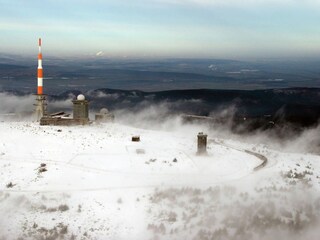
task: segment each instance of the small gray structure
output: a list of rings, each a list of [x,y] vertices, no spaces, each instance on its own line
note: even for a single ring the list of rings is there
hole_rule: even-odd
[[[199,155],[203,155],[207,154],[207,135],[202,132],[200,132],[197,136],[197,144],[198,148],[197,153]]]
[[[132,142],[140,142],[140,136],[132,136]]]

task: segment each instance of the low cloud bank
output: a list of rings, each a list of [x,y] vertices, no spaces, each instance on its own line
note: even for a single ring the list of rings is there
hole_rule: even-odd
[[[248,127],[246,122],[239,124],[234,123],[237,111],[236,105],[222,106],[208,115],[213,119],[221,119],[218,121],[208,121],[186,122],[181,116],[184,110],[178,107],[186,104],[186,100],[169,101],[165,100],[158,104],[153,104],[146,100],[139,103],[129,108],[125,106],[117,108],[114,112],[117,121],[121,123],[141,128],[155,129],[169,131],[180,131],[189,132],[191,137],[201,131],[207,133],[210,138],[216,138],[233,139],[243,141],[250,143],[265,144],[272,148],[279,149],[286,151],[313,153],[320,154],[320,126],[314,126],[297,132],[290,124],[286,124],[279,126],[276,125],[269,129],[258,129],[254,131],[247,131]],[[0,119],[16,119],[18,115],[20,119],[26,117],[30,118],[34,110],[35,96],[31,95],[23,95],[19,96],[2,92],[0,95]],[[76,98],[73,94],[69,94],[66,99],[60,100],[55,100],[48,98],[48,111],[51,112],[59,111],[72,112],[72,99]],[[117,94],[102,95],[102,93],[98,93],[99,97],[106,98],[119,98]],[[187,104],[194,104],[195,112],[198,109],[200,104],[198,100],[192,100]],[[95,112],[91,107],[91,114]]]
[[[216,122],[214,121],[203,121],[185,122],[180,114],[173,114],[171,110],[173,104],[166,102],[156,105],[148,105],[134,109],[125,109],[114,111],[117,121],[124,124],[142,128],[164,130],[166,131],[189,132],[191,137],[195,136],[198,132],[206,132],[210,138],[215,138],[232,139],[250,143],[263,144],[275,149],[284,151],[293,152],[311,153],[320,154],[320,125],[304,129],[298,132],[288,124],[288,125],[275,126],[269,129],[258,129],[254,131],[244,131],[247,127],[245,123],[234,126],[234,119],[236,111],[236,107],[232,106],[221,108],[214,112],[211,112],[209,116],[216,119],[223,119],[223,121]]]
[[[33,105],[35,101],[35,97],[32,95],[30,95],[18,96],[7,93],[1,93],[0,91],[0,103],[1,101],[0,108],[0,113],[2,114],[15,113],[28,112],[32,112],[34,107],[33,106]]]
[[[0,119],[7,120],[5,119],[15,120],[32,119],[32,115],[35,108],[34,104],[36,103],[35,96],[33,95],[23,95],[19,96],[12,94],[4,92],[0,92]],[[72,105],[71,100],[75,97],[71,94],[68,99],[64,100],[52,100],[48,99],[48,111],[53,112],[62,110],[65,111],[69,111],[72,109]]]

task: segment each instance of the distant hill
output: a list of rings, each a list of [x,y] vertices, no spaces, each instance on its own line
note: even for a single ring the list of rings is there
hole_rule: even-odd
[[[10,64],[6,64],[0,63],[0,71],[5,70],[9,70],[20,69],[24,69],[28,68],[28,67],[20,65]]]
[[[229,89],[246,90],[303,87],[320,87],[320,72],[319,67],[320,61],[315,60],[311,61],[298,60],[294,61],[267,60],[253,61],[241,61],[214,59],[117,59],[99,58],[77,59],[61,59],[44,57],[43,61],[44,73],[44,85],[47,93],[55,94],[64,90],[71,90],[75,89],[83,91],[101,88],[126,89],[128,90],[137,89],[145,91],[158,91],[182,89]],[[0,86],[3,90],[28,89],[35,89],[37,58],[26,58],[15,56],[4,56],[0,55]]]

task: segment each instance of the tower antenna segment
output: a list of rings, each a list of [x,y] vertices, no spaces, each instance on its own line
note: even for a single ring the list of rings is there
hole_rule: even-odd
[[[38,47],[39,45],[38,60],[37,79],[37,94],[35,94],[36,96],[36,102],[35,107],[36,105],[35,113],[37,121],[39,121],[43,116],[47,115],[47,111],[46,106],[47,108],[46,99],[46,95],[43,94],[43,77],[42,58],[42,52],[41,45],[42,47],[42,42],[41,38],[39,38]]]
[[[42,63],[42,59],[41,42],[41,38],[39,38],[39,45],[38,62],[37,79],[38,86],[37,89],[37,93],[38,95],[42,95],[43,93],[43,74]]]

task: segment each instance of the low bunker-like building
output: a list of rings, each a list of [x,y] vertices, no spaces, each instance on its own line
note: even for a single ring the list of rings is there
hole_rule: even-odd
[[[40,125],[85,125],[90,123],[89,114],[89,101],[85,99],[84,95],[81,94],[77,96],[76,100],[72,100],[73,106],[73,115],[72,119],[68,114],[64,114],[63,112],[60,112],[44,116],[40,119]]]

